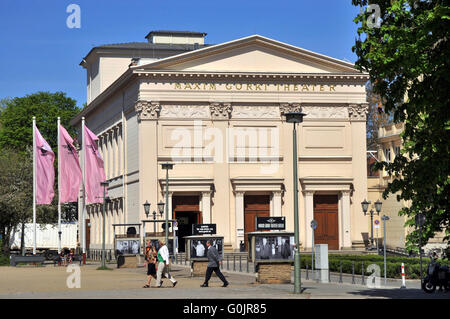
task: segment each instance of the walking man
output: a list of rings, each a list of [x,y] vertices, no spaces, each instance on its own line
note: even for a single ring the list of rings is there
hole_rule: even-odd
[[[210,240],[208,240],[207,243],[207,250],[208,264],[205,277],[205,282],[200,286],[203,287],[208,287],[208,283],[210,279],[213,272],[215,272],[217,276],[221,279],[223,283],[222,287],[227,287],[229,284],[220,270],[221,259],[216,248],[213,246]]]
[[[159,241],[160,248],[157,254],[158,263],[157,274],[156,287],[160,288],[162,285],[162,277],[163,275],[171,281],[173,285],[174,288],[177,283],[177,281],[170,274],[168,268],[170,264],[169,255],[169,251],[165,243],[160,240]]]

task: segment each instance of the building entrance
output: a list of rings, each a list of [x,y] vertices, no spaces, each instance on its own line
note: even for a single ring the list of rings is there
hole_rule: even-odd
[[[270,195],[245,195],[244,198],[244,242],[246,251],[248,251],[248,233],[256,231],[256,217],[270,217]]]
[[[314,195],[314,219],[317,221],[318,225],[314,235],[315,244],[328,244],[329,250],[338,250],[339,248],[338,214],[338,195]]]
[[[178,240],[178,252],[185,252],[185,240],[183,237],[192,235],[192,224],[199,224],[202,222],[201,213],[199,209],[199,196],[173,196],[173,218],[177,220],[178,228],[177,234]]]

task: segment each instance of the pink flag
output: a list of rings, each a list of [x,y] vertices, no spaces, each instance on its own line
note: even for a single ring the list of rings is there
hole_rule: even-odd
[[[103,203],[103,188],[100,183],[106,181],[104,169],[104,164],[98,149],[97,143],[98,137],[93,133],[85,126],[85,139],[84,143],[85,145],[84,149],[85,153],[85,177],[86,195],[87,203]]]
[[[60,203],[73,202],[77,202],[80,185],[82,179],[82,175],[77,152],[73,144],[73,140],[64,127],[60,125],[59,127],[60,133],[60,143],[58,151],[59,152],[60,182],[60,192],[59,199]]]
[[[50,204],[54,196],[54,191],[53,189],[55,176],[54,167],[54,163],[55,155],[46,141],[42,136],[36,126],[34,127],[35,133],[35,139],[36,147],[35,151],[36,167],[36,204]]]

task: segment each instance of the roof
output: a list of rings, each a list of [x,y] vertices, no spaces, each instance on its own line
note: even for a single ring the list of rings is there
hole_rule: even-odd
[[[178,51],[192,51],[196,49],[207,47],[213,44],[196,44],[198,45],[190,44],[170,44],[160,43],[138,42],[129,42],[127,43],[123,43],[109,44],[97,46],[91,49],[87,55],[82,59],[86,60],[89,55],[96,49],[117,49],[150,50],[160,50],[171,51],[169,50]],[[82,65],[83,61],[79,64]]]
[[[95,48],[110,48],[133,49],[145,49],[166,50],[184,50],[188,51],[194,49],[194,44],[171,44],[159,43],[137,42],[131,42],[127,43],[122,43],[102,45]],[[198,44],[198,47],[203,47],[210,46],[210,44],[201,45],[203,44]]]
[[[191,52],[186,52],[160,59],[160,60],[143,65],[137,66],[134,68],[142,68],[147,67],[156,68],[175,62],[181,62],[192,57],[217,52],[229,48],[252,42],[257,42],[282,48],[292,53],[307,56],[311,59],[318,62],[331,64],[337,67],[341,68],[347,72],[358,73],[362,73],[356,69],[354,64],[350,62],[344,61],[298,47],[282,42],[256,34],[253,35],[222,43],[203,47],[196,50],[188,50]]]
[[[203,37],[207,35],[207,33],[201,32],[186,31],[172,30],[157,30],[149,32],[145,38],[147,38],[151,35],[171,35],[184,36],[182,35],[189,36],[201,36]]]

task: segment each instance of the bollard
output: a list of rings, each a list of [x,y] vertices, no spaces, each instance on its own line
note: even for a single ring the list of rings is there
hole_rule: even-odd
[[[227,255],[227,270],[229,270],[229,255]]]
[[[352,284],[355,284],[355,276],[354,276],[355,274],[354,261],[352,261]]]
[[[249,257],[247,256],[246,271],[248,274],[249,272]]]
[[[340,270],[339,283],[343,283],[342,272],[342,260],[340,260]]]
[[[365,281],[364,270],[364,262],[362,262],[362,285],[365,285]]]
[[[235,257],[237,256],[233,255],[233,271],[236,271],[236,258]]]
[[[328,271],[328,282],[331,283],[331,273],[330,275],[331,272],[329,268]]]
[[[404,289],[406,288],[405,273],[405,269],[404,264],[403,262],[401,266],[402,272],[402,284],[400,288]]]
[[[308,265],[306,262],[306,280],[309,280],[309,276]]]
[[[241,255],[239,255],[239,272],[242,272],[241,257]]]

